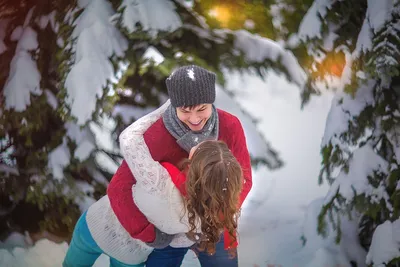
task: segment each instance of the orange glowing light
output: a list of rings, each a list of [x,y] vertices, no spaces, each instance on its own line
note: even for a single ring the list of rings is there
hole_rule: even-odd
[[[342,73],[344,67],[343,64],[339,64],[335,63],[330,66],[330,70],[329,72],[333,75],[338,76],[336,77],[340,77]]]
[[[317,70],[314,74],[314,75],[319,77],[332,76],[340,77],[341,76],[343,71],[346,64],[346,60],[344,55],[343,52],[335,52],[333,53],[328,53],[321,63],[320,62],[317,66]]]
[[[216,6],[209,11],[209,15],[213,17],[219,21],[222,25],[222,26],[226,26],[229,21],[231,18],[231,14],[230,9],[224,6]]]

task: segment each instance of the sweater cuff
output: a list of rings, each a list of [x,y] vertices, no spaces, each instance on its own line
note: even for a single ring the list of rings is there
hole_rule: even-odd
[[[152,242],[146,242],[147,245],[154,248],[161,249],[165,248],[166,247],[170,244],[174,237],[174,235],[167,234],[159,230],[158,228],[154,227],[155,231],[155,240]]]

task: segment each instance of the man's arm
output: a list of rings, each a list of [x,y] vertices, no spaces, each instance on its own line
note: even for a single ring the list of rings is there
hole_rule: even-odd
[[[233,147],[230,149],[240,164],[242,168],[244,178],[244,182],[242,191],[240,197],[240,207],[246,198],[252,187],[252,177],[251,162],[250,157],[247,146],[244,131],[239,119],[236,118],[235,128],[235,139],[233,143]]]
[[[155,238],[155,229],[153,225],[149,223],[149,222],[133,201],[132,190],[132,186],[136,183],[136,179],[132,174],[127,164],[124,160],[113,177],[107,189],[107,194],[109,198],[111,206],[116,216],[123,227],[128,231],[131,236],[144,242],[153,242]]]

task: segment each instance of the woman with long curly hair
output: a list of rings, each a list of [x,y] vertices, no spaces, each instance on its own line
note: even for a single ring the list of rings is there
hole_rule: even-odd
[[[239,198],[243,183],[243,176],[241,167],[237,160],[233,155],[225,143],[221,141],[204,141],[192,149],[187,163],[187,176],[185,186],[186,191],[185,202],[188,213],[188,219],[190,226],[190,230],[187,235],[193,239],[196,235],[196,220],[200,220],[201,230],[201,236],[198,248],[201,252],[204,250],[210,254],[215,253],[215,246],[220,240],[221,234],[225,228],[231,239],[232,244],[236,242],[237,230],[239,214]]]

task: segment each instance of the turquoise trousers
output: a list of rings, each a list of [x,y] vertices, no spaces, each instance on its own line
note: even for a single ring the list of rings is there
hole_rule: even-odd
[[[87,267],[92,266],[101,254],[105,254],[99,247],[96,243],[91,234],[87,225],[86,218],[86,211],[79,219],[75,227],[70,245],[63,263],[63,267]],[[111,257],[110,258],[110,267],[141,267],[145,266],[144,264],[134,265],[125,264]]]

